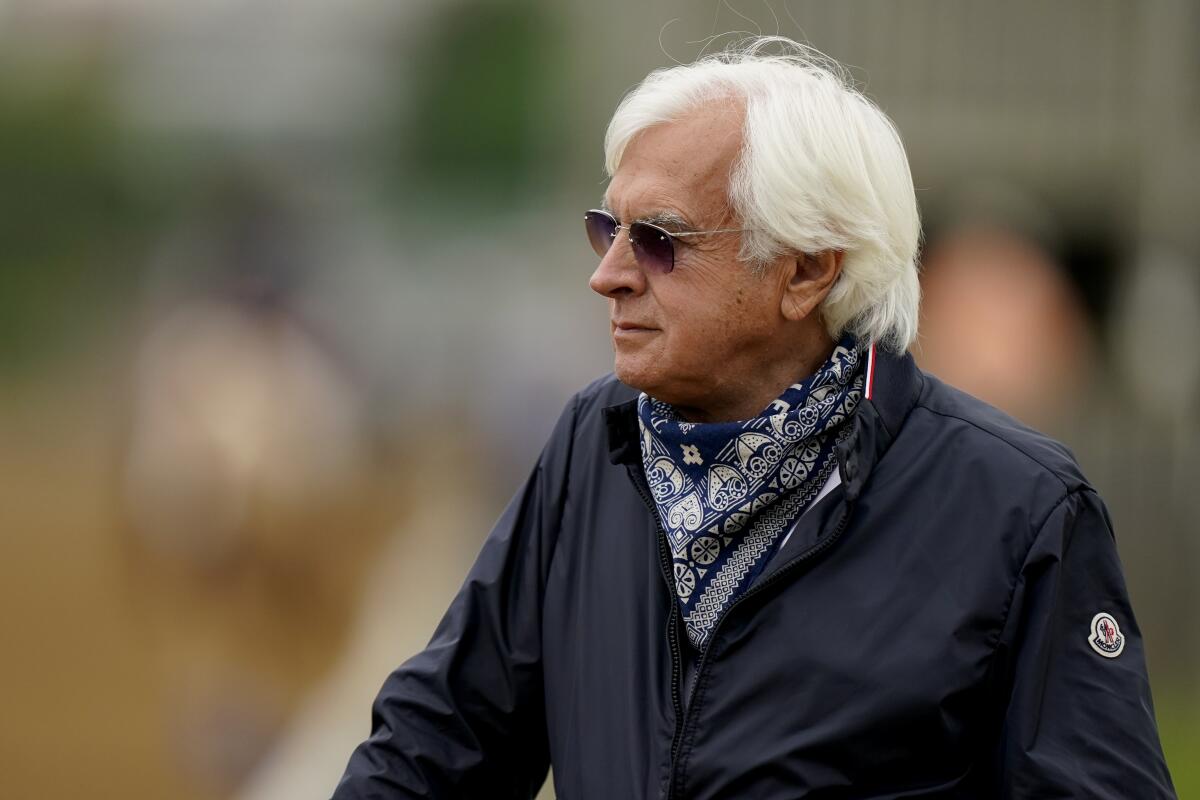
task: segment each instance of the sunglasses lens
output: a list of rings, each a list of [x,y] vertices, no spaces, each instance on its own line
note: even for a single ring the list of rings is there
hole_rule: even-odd
[[[630,227],[630,238],[632,242],[635,257],[644,268],[664,274],[672,271],[674,264],[674,248],[672,238],[663,231],[652,225],[645,223],[633,223]]]
[[[604,213],[590,210],[585,216],[585,223],[588,239],[595,253],[602,258],[611,247],[615,236],[617,224],[614,218]]]

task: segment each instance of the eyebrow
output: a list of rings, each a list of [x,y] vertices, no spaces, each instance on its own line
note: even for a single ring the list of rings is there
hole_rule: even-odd
[[[669,227],[688,229],[692,228],[691,224],[683,214],[673,209],[664,208],[653,210],[647,214],[636,217],[632,222],[643,222]],[[609,204],[607,198],[601,200],[600,208],[616,218],[618,217]]]

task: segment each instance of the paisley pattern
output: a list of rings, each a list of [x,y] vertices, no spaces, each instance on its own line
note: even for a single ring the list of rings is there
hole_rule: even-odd
[[[854,338],[847,336],[840,342],[825,365],[806,380],[791,386],[757,418],[728,423],[689,423],[680,419],[672,406],[642,394],[638,402],[642,463],[672,554],[676,591],[690,641],[702,648],[720,616],[752,582],[771,557],[777,542],[809,505],[836,466],[835,446],[850,430],[843,422],[853,413],[862,394],[864,379],[860,366],[863,360]]]

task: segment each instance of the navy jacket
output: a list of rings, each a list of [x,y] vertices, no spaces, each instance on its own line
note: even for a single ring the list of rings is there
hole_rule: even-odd
[[[838,454],[842,485],[813,508],[755,583],[723,616],[703,652],[691,652],[674,596],[668,553],[640,465],[634,391],[609,376],[584,389],[568,405],[527,482],[503,514],[427,648],[389,675],[373,706],[373,734],[355,750],[333,797],[337,800],[408,798],[531,798],[552,764],[555,793],[561,800],[770,798],[1101,798],[1150,800],[1175,797],[1158,740],[1139,631],[1128,598],[1107,511],[1066,448],[917,369],[910,358],[879,355],[871,398],[861,402]]]

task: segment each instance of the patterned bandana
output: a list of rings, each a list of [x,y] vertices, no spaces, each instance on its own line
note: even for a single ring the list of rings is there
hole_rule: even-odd
[[[680,419],[672,406],[641,393],[638,402],[643,467],[670,545],[677,594],[689,638],[697,648],[702,647],[723,611],[732,604],[766,566],[780,538],[812,502],[836,466],[835,446],[850,428],[840,424],[853,413],[862,394],[861,356],[853,337],[847,336],[838,344],[828,361],[814,375],[790,387],[757,417],[747,421],[693,424]]]

